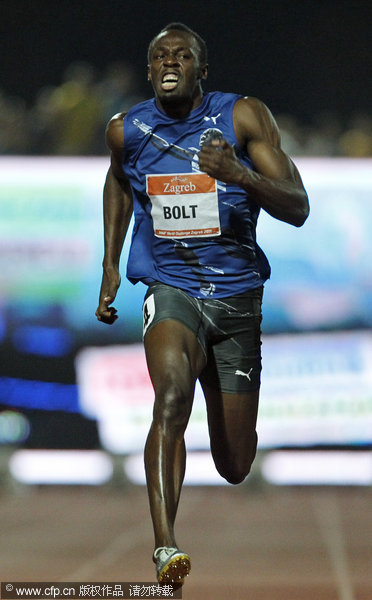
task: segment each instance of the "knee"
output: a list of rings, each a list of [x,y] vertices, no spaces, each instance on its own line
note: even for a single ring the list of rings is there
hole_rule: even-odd
[[[243,482],[249,474],[251,469],[251,464],[246,468],[242,469],[236,468],[232,468],[224,470],[221,474],[224,479],[229,483],[233,485],[237,485]]]
[[[183,389],[178,384],[173,382],[172,384],[168,384],[164,389],[156,393],[154,408],[154,421],[163,426],[168,426],[185,428],[187,424],[190,415],[192,403],[192,395]]]
[[[244,455],[226,457],[215,459],[216,468],[222,477],[230,484],[237,485],[243,482],[249,474],[256,455],[256,444],[243,454]]]

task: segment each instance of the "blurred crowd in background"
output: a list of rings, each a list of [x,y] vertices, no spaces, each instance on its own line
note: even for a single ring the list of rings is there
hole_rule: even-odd
[[[103,155],[107,153],[104,138],[104,133],[107,122],[115,113],[127,110],[136,103],[146,98],[134,71],[129,63],[121,62],[111,64],[99,74],[91,64],[76,61],[67,68],[59,85],[47,85],[41,89],[31,104],[21,97],[10,96],[0,90],[0,154],[41,155]],[[331,112],[314,115],[310,123],[301,122],[298,118],[285,114],[275,114],[282,136],[282,144],[285,151],[292,156],[319,156],[372,157],[372,119],[370,114],[350,114],[347,119]],[[151,96],[148,89],[147,97]]]

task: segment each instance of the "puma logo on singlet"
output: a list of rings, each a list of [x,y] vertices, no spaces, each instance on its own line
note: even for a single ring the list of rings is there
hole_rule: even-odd
[[[235,372],[235,375],[239,375],[247,377],[250,382],[251,380],[250,376],[253,369],[254,368],[251,368],[248,373],[246,373],[242,371],[237,369]]]
[[[220,118],[221,114],[220,112],[218,115],[210,117],[204,116],[204,120],[207,121],[212,120],[212,122],[213,122],[215,126],[216,124],[216,122],[219,116]]]

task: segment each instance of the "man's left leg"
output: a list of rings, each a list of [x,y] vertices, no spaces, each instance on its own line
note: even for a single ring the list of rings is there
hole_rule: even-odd
[[[259,390],[241,393],[225,393],[203,385],[203,389],[206,400],[211,449],[212,454],[217,470],[229,483],[236,484],[241,483],[249,473],[256,454],[257,444],[256,424],[258,408]]]
[[[200,376],[200,381],[205,395],[212,455],[218,471],[228,482],[236,484],[242,482],[248,474],[256,454],[257,444],[256,427],[259,397],[261,368],[261,315],[262,289],[258,288],[241,295],[211,302],[207,302],[204,317],[208,324],[208,329],[210,333],[207,360],[207,364]]]

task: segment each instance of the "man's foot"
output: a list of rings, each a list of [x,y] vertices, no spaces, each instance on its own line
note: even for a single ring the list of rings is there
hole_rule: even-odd
[[[185,553],[174,547],[158,547],[153,554],[153,560],[156,564],[157,579],[159,583],[169,583],[181,585],[184,583],[184,578],[189,574],[191,567],[190,557]]]

